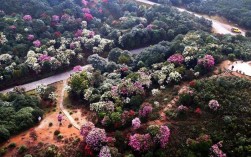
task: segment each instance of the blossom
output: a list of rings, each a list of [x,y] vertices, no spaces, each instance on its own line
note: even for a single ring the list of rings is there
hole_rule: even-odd
[[[51,57],[47,55],[42,54],[42,55],[39,56],[38,60],[41,62],[50,61],[51,59]]]
[[[91,122],[87,122],[81,126],[80,133],[82,136],[86,137],[90,131],[94,128],[95,128],[95,125]]]
[[[55,22],[59,22],[60,18],[58,15],[53,15],[52,17],[52,21]]]
[[[202,114],[202,112],[200,108],[196,108],[194,112],[197,114],[200,114],[198,115]]]
[[[144,135],[138,134],[133,134],[135,135],[131,135],[129,139],[129,146],[131,146],[135,151],[139,151],[143,152],[149,150],[152,146],[153,145],[152,140],[150,134],[142,134]]]
[[[103,126],[107,126],[110,121],[111,121],[109,117],[110,116],[104,116],[104,117],[101,122],[101,123]]]
[[[143,103],[140,110],[139,111],[139,116],[142,117],[148,117],[148,115],[152,113],[152,109],[153,109],[151,104],[149,103]]]
[[[214,110],[215,111],[219,109],[220,107],[220,105],[217,100],[210,100],[208,105],[210,109]]]
[[[90,9],[88,8],[82,8],[82,12],[85,13],[90,13]]]
[[[92,149],[97,151],[101,149],[99,148],[101,148],[103,143],[105,143],[107,138],[106,133],[104,129],[97,128],[93,128],[88,134],[86,137],[86,141],[85,139],[86,142]]]
[[[98,102],[90,104],[90,110],[93,111],[99,112],[103,111],[112,112],[114,111],[114,103],[111,101],[101,101],[99,102]]]
[[[88,13],[84,13],[84,18],[88,21],[89,21],[93,20],[94,16],[93,18],[92,14]]]
[[[152,91],[151,91],[153,96],[159,95],[160,93],[159,89],[152,89]]]
[[[222,147],[222,143],[224,142],[221,141],[216,144],[213,145],[213,147],[212,145],[210,149],[211,153],[210,157],[226,157],[226,154],[219,148]]]
[[[81,72],[83,70],[82,66],[78,65],[74,67],[73,70],[75,72]]]
[[[173,73],[172,71],[169,75],[168,80],[167,78],[167,83],[171,82],[172,81],[179,82],[182,78],[181,74],[179,72],[175,71]]]
[[[9,29],[14,30],[16,30],[16,26],[15,25],[11,25],[10,27],[9,25]]]
[[[180,54],[175,54],[171,56],[167,59],[167,60],[172,63],[177,64],[182,64],[184,61],[184,57]]]
[[[170,135],[170,129],[166,126],[161,126],[159,132],[156,136],[158,139],[160,143],[161,148],[166,148],[166,146],[168,143]]]
[[[2,33],[4,32],[0,32],[0,45],[5,45],[8,41],[6,37],[7,36]]]
[[[31,21],[32,19],[31,15],[24,15],[23,18],[24,21]]]
[[[198,60],[198,65],[202,65],[204,68],[209,69],[213,67],[215,63],[215,61],[213,57],[214,56],[209,55],[205,55],[203,58]]]
[[[33,36],[35,35],[29,34],[27,37],[27,38],[29,41],[33,41],[35,37]]]
[[[89,1],[83,0],[82,0],[82,4],[85,6],[87,6],[88,2]]]
[[[41,46],[41,42],[39,40],[35,40],[34,42],[33,40],[33,45],[36,47],[40,47]]]
[[[110,151],[109,147],[107,146],[103,146],[100,151],[99,153],[99,157],[112,157]]]
[[[74,34],[75,37],[79,37],[82,36],[82,30],[78,29]]]
[[[141,122],[139,118],[134,118],[132,121],[132,126],[134,130],[138,130],[136,129],[140,128],[141,124]]]
[[[178,106],[177,110],[180,112],[185,111],[187,111],[189,109],[185,106],[182,105]]]
[[[40,95],[44,94],[46,90],[48,87],[48,86],[44,84],[42,84],[38,85],[35,89],[36,93],[38,93]]]

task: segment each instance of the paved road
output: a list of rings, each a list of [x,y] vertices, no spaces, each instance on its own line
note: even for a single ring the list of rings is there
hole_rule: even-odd
[[[46,84],[48,85],[59,81],[66,80],[70,77],[70,75],[74,73],[74,72],[75,71],[72,70],[62,73],[51,76],[40,80],[29,83],[22,85],[18,86],[21,87],[23,87],[28,91],[35,89],[38,86],[36,85],[42,84]],[[1,93],[5,93],[13,90],[13,88],[11,88],[1,91],[0,92]],[[86,69],[92,65],[86,65],[81,68]]]
[[[180,12],[184,12],[185,11],[198,17],[203,17],[208,20],[212,21],[212,27],[215,33],[223,34],[227,34],[236,35],[236,34],[231,32],[231,28],[236,26],[229,24],[224,23],[220,21],[213,19],[206,15],[201,15],[187,10],[182,8],[174,7],[177,8]],[[135,0],[135,1],[146,4],[151,5],[161,5],[157,3],[156,3],[146,0]],[[245,30],[238,28],[241,30],[241,33],[244,37],[245,35],[246,30],[245,32]]]

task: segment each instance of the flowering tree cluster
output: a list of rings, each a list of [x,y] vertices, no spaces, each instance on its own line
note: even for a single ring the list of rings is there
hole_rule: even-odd
[[[144,135],[138,134],[133,134],[135,135],[131,135],[129,139],[129,146],[130,146],[134,149],[132,150],[143,152],[148,151],[153,145],[153,144],[150,134],[142,134]]]
[[[134,130],[136,130],[140,128],[141,124],[141,122],[139,118],[134,118],[132,121],[132,126]]]
[[[224,142],[221,141],[217,143],[213,145],[212,145],[210,149],[211,153],[210,157],[226,157],[227,155],[221,150],[222,144]]]
[[[214,110],[215,111],[219,109],[220,107],[220,105],[217,100],[210,100],[208,105],[210,109]]]
[[[87,135],[85,139],[85,141],[93,150],[98,151],[102,148],[103,144],[107,143],[106,142],[107,136],[106,138],[106,133],[104,129],[97,128],[93,128]]]
[[[182,64],[184,61],[184,57],[180,54],[175,54],[171,56],[166,60],[177,65],[178,64]]]
[[[207,69],[211,69],[214,65],[215,64],[214,57],[210,55],[205,55],[204,57],[198,60],[198,65],[200,65]]]
[[[153,108],[151,104],[149,103],[143,103],[141,106],[140,110],[139,111],[139,116],[145,118],[149,116],[152,112]]]

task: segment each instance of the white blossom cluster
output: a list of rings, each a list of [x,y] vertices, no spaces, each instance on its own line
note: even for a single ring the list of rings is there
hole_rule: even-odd
[[[0,57],[0,62],[7,62],[11,60],[12,58],[13,57],[9,54],[1,54]]]
[[[57,97],[56,93],[52,92],[51,92],[48,97],[50,99],[53,101],[54,101],[58,98]]]
[[[102,112],[102,111],[109,112],[113,112],[114,110],[114,103],[111,101],[101,101],[99,102],[90,104],[90,109],[91,111]]]
[[[45,93],[45,92],[48,87],[48,86],[44,84],[41,84],[37,86],[35,90],[37,94],[38,93],[40,95]]]
[[[8,41],[6,37],[3,33],[4,32],[0,32],[0,45],[5,45]]]
[[[182,78],[181,74],[179,72],[175,71],[173,73],[172,71],[169,75],[168,80],[167,78],[167,83],[170,83],[172,81],[179,82]]]
[[[159,95],[161,93],[159,89],[152,89],[151,92],[153,96]]]

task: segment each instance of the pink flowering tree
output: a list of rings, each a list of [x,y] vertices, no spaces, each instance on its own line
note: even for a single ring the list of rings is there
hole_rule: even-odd
[[[160,147],[162,148],[166,148],[167,145],[169,141],[170,133],[170,129],[166,126],[161,126],[159,132],[156,137],[157,138],[159,143],[160,143]]]
[[[83,124],[80,130],[80,134],[85,137],[87,136],[90,131],[94,128],[95,128],[95,126],[92,122],[88,122],[84,124]]]
[[[141,124],[141,122],[139,118],[134,118],[132,121],[132,126],[134,130],[136,130],[140,128]]]
[[[41,46],[41,42],[39,40],[35,40],[34,42],[33,40],[33,45],[36,47],[40,47]]]
[[[213,56],[211,55],[205,55],[203,58],[199,59],[197,64],[200,66],[201,66],[206,69],[210,69],[215,65],[215,61]]]
[[[171,56],[166,60],[177,65],[182,64],[184,61],[184,57],[180,54],[175,54]]]
[[[222,144],[224,142],[221,141],[216,144],[213,145],[213,147],[212,145],[210,149],[211,153],[210,157],[226,157],[226,154],[221,150]]]
[[[107,139],[106,133],[104,129],[97,128],[93,128],[88,134],[89,135],[87,135],[85,140],[87,145],[91,147],[93,150],[98,151],[100,150],[104,143],[106,143],[106,139]]]
[[[45,54],[41,54],[38,59],[40,62],[50,61],[51,59],[51,57]]]
[[[112,157],[111,154],[110,150],[108,146],[103,146],[100,151],[99,156],[100,157]]]
[[[78,65],[74,67],[73,70],[75,72],[81,72],[83,70],[82,66]]]
[[[152,112],[153,108],[151,104],[149,103],[144,103],[141,105],[141,109],[139,111],[139,116],[145,118],[149,116]]]
[[[135,135],[131,135],[129,139],[129,146],[132,147],[133,150],[135,151],[144,152],[149,150],[153,145],[152,139],[150,135],[151,134],[142,134],[144,135],[138,134],[133,134]]]
[[[214,110],[215,111],[219,109],[220,107],[220,105],[217,100],[210,100],[208,105],[210,109]]]
[[[93,18],[92,14],[88,13],[84,13],[84,18],[88,21],[89,21],[93,20],[94,16]]]
[[[27,38],[29,41],[33,41],[35,37],[33,36],[35,35],[29,34],[27,37]]]
[[[32,19],[31,15],[24,15],[23,18],[23,20],[28,22],[32,20]]]

